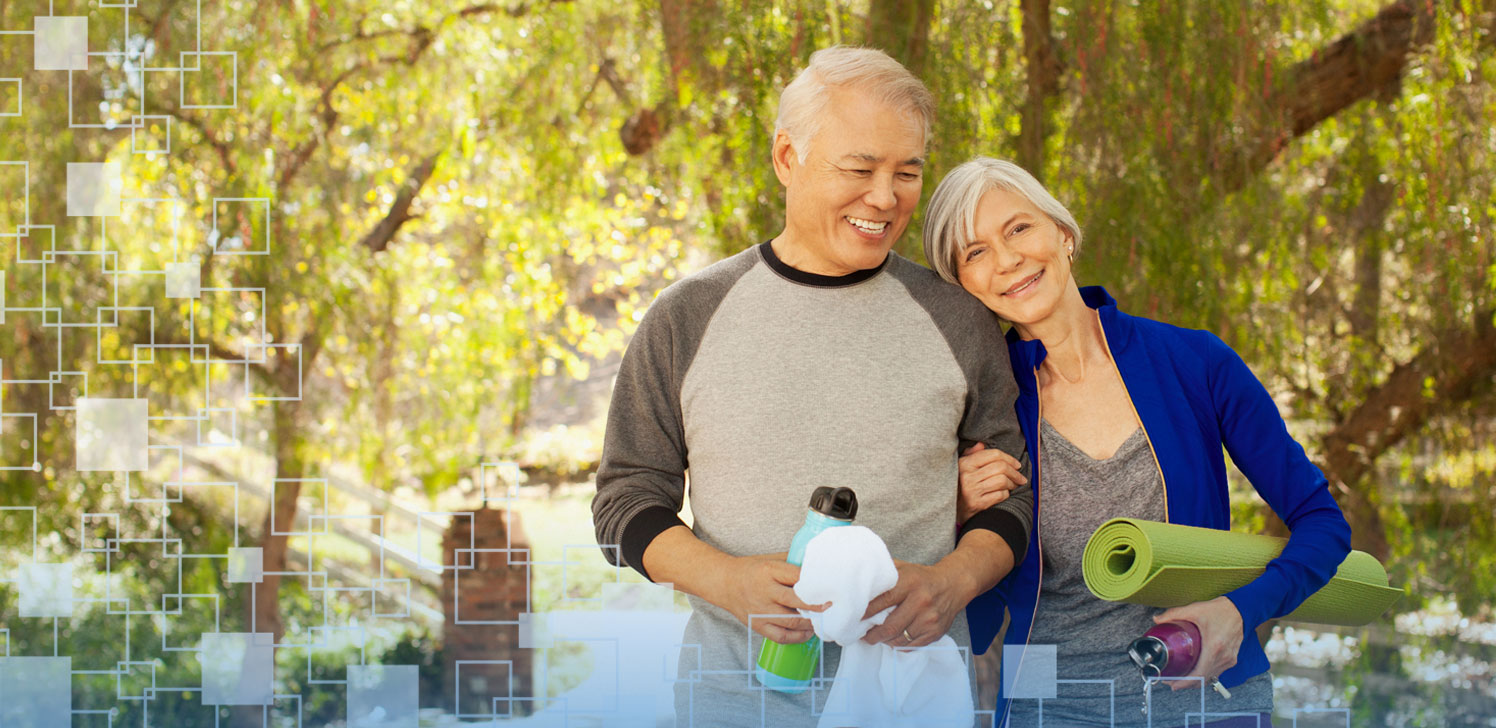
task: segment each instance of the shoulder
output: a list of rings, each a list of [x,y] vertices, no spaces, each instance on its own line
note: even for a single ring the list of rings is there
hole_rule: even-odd
[[[1215,334],[1209,330],[1188,328],[1156,320],[1124,313],[1119,311],[1116,316],[1119,325],[1124,327],[1154,356],[1164,356],[1183,364],[1197,364],[1203,367],[1208,367],[1225,355],[1235,356],[1233,351]]]
[[[913,299],[942,327],[971,328],[989,333],[1000,338],[1001,332],[998,318],[977,299],[958,286],[942,279],[933,271],[896,254],[890,254],[887,272],[902,285]]]
[[[1214,333],[1208,330],[1187,328],[1158,321],[1123,314],[1129,320],[1136,341],[1145,350],[1150,369],[1156,372],[1170,371],[1186,392],[1199,393],[1215,402],[1221,395],[1262,388],[1260,381],[1239,354]]]
[[[669,285],[659,293],[646,314],[646,320],[668,317],[672,320],[683,317],[709,316],[742,276],[762,260],[754,246],[716,262]]]

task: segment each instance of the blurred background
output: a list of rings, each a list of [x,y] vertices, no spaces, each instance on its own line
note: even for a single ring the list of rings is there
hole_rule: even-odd
[[[1496,10],[1490,0],[1139,2],[1123,0],[649,0],[365,1],[56,0],[0,4],[0,638],[0,680],[42,702],[0,718],[3,725],[399,725],[506,719],[587,713],[577,686],[639,667],[577,624],[680,613],[682,603],[607,565],[593,540],[589,506],[611,381],[630,335],[657,292],[676,278],[777,233],[783,204],[768,158],[778,92],[816,49],[837,43],[882,47],[925,80],[939,101],[925,194],[950,167],[977,153],[1012,158],[1037,174],[1076,215],[1087,235],[1076,261],[1079,281],[1106,285],[1125,310],[1221,334],[1264,381],[1352,521],[1356,546],[1380,557],[1409,595],[1381,622],[1360,630],[1279,623],[1264,633],[1275,668],[1280,716],[1307,725],[1496,726],[1496,475],[1496,53]],[[1280,524],[1237,476],[1236,529],[1281,534]],[[58,723],[36,719],[62,690],[72,695]],[[922,262],[915,232],[897,249]],[[375,704],[398,692],[404,708]]]

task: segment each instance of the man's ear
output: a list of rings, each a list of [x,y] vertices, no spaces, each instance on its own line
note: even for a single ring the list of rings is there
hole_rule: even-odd
[[[772,153],[773,166],[781,185],[788,187],[793,176],[793,172],[800,164],[797,150],[794,147],[788,134],[781,130],[776,133]]]

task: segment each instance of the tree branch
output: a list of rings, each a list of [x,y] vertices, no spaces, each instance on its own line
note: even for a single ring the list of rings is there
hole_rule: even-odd
[[[1323,466],[1332,487],[1353,500],[1351,511],[1372,507],[1362,483],[1371,472],[1376,459],[1445,409],[1469,400],[1491,383],[1491,373],[1496,367],[1496,309],[1478,310],[1468,324],[1455,326],[1438,333],[1433,342],[1408,361],[1395,367],[1381,384],[1365,394],[1364,399],[1323,438]],[[1361,529],[1357,536],[1368,550],[1386,552],[1385,534]]]
[[[229,144],[218,138],[212,128],[186,110],[180,108],[169,102],[164,101],[159,104],[167,114],[197,131],[208,144],[216,153],[230,176],[237,174],[237,166],[233,159],[232,150]]]
[[[422,188],[432,175],[437,163],[445,151],[437,151],[425,159],[413,169],[384,217],[359,243],[377,254],[385,250],[401,227],[414,217],[410,212],[410,208]]]
[[[1414,49],[1433,40],[1436,3],[1429,0],[1399,0],[1383,7],[1374,17],[1279,75],[1282,80],[1268,92],[1257,141],[1245,148],[1227,149],[1212,157],[1221,159],[1222,183],[1227,193],[1240,189],[1252,175],[1266,167],[1288,144],[1326,119],[1363,99],[1396,89]]]
[[[435,30],[431,26],[419,25],[409,28],[388,28],[370,32],[360,29],[352,35],[336,39],[320,45],[316,50],[318,55],[342,46],[376,39],[394,37],[407,37],[419,42],[424,36],[433,36],[447,23],[456,19],[492,13],[503,13],[513,18],[521,17],[532,11],[532,5],[526,1],[517,5],[508,6],[496,3],[480,3],[456,10],[441,17],[435,24]],[[570,2],[574,0],[546,0],[551,4]]]
[[[153,333],[155,346],[162,347],[187,349],[190,355],[201,349],[206,354],[211,362],[235,365],[243,364],[252,372],[268,382],[273,380],[270,370],[262,363],[251,360],[244,354],[235,351],[227,345],[212,339],[204,340],[195,334],[192,342],[177,338],[170,334],[158,330]]]

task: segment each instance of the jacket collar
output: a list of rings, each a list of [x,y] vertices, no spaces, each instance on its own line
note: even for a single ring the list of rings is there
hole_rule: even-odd
[[[1010,327],[1006,333],[1010,357],[1016,380],[1022,392],[1032,395],[1036,390],[1034,372],[1042,363],[1048,353],[1040,340],[1022,340],[1014,327]],[[1124,327],[1120,326],[1119,317],[1123,315],[1116,307],[1116,300],[1101,286],[1086,286],[1079,289],[1082,299],[1087,306],[1097,311],[1102,324],[1103,332],[1114,355],[1123,348],[1128,338]]]

